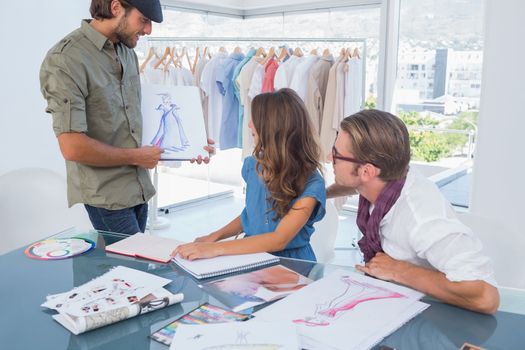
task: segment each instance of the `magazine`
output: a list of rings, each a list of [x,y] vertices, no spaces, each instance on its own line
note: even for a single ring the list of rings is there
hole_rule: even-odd
[[[213,323],[221,323],[241,321],[245,321],[252,318],[254,316],[232,312],[216,306],[207,303],[202,305],[185,315],[153,333],[150,337],[154,340],[169,346],[172,342],[177,330],[180,325],[195,325]]]
[[[172,282],[171,280],[141,271],[122,266],[118,266],[99,277],[68,292],[48,296],[42,306],[51,309],[56,310],[59,314],[52,316],[55,320],[73,333],[78,334],[129,318],[165,307],[183,301],[183,294],[173,294],[162,287]]]

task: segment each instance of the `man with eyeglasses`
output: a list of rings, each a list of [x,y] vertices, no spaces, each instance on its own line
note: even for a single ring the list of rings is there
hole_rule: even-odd
[[[499,305],[499,296],[490,259],[482,254],[481,243],[471,230],[458,220],[451,205],[432,182],[409,168],[410,150],[408,130],[400,119],[389,113],[376,110],[363,110],[343,120],[330,157],[334,166],[335,183],[326,189],[328,198],[359,193],[357,224],[363,235],[358,244],[364,256],[364,265],[356,265],[358,270],[374,277],[395,282],[415,289],[448,303],[482,313],[495,313]]]

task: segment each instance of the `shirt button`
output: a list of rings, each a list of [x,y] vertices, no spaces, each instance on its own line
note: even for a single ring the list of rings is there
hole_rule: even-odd
[[[131,129],[131,133],[134,134],[135,133],[135,129]]]
[[[63,101],[64,103],[68,103],[68,99],[66,98],[64,98]]]

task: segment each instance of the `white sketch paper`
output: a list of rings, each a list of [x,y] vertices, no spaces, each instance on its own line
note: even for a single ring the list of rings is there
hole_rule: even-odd
[[[426,308],[428,305],[417,301],[424,295],[411,289],[346,271],[338,270],[332,274],[263,309],[255,314],[258,320],[287,322],[297,325],[301,340],[301,346],[310,348],[357,349],[366,349],[374,345],[397,328]]]
[[[178,327],[172,343],[169,349],[202,350],[295,350],[300,349],[295,325],[287,323],[271,323],[251,321],[219,324],[191,325],[186,325],[182,324]]]
[[[207,143],[201,100],[198,88],[193,86],[177,86],[149,85],[142,85],[142,101],[141,101],[143,121],[142,144],[157,146],[165,150],[160,159],[167,160],[186,160],[200,156],[204,157],[208,155],[203,148]]]

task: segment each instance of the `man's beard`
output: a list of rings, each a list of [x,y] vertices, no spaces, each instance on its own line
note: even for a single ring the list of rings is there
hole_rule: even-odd
[[[115,34],[119,42],[120,42],[127,46],[127,47],[132,49],[132,48],[136,47],[138,41],[135,40],[135,34],[127,32],[128,24],[127,19],[127,15],[125,15],[119,22],[117,27],[115,31]]]

